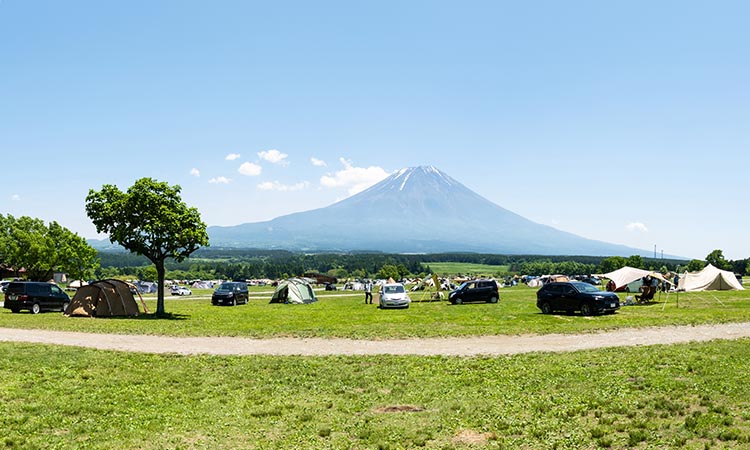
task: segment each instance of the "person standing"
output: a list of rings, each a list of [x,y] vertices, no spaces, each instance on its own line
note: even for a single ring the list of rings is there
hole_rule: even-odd
[[[366,279],[364,284],[365,296],[365,304],[372,304],[373,297],[372,294],[372,282],[368,279]]]

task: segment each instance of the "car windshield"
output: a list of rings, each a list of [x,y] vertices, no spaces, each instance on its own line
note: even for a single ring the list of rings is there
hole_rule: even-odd
[[[388,285],[384,286],[384,293],[389,294],[402,293],[405,291],[404,286],[400,285]]]
[[[580,282],[576,282],[578,283],[573,283],[576,288],[577,288],[579,292],[594,293],[600,292],[600,291],[596,286],[586,283]]]
[[[232,291],[234,288],[234,284],[232,283],[222,283],[218,288],[217,290],[226,291]]]

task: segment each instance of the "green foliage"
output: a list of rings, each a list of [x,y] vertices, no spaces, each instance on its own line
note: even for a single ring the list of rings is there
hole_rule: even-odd
[[[687,272],[696,272],[702,270],[706,265],[707,264],[703,261],[694,259],[690,261],[686,267]]]
[[[617,256],[609,257],[602,260],[600,264],[601,273],[608,273],[617,270],[626,266],[627,262],[624,257]]]
[[[401,278],[398,269],[395,265],[386,264],[379,270],[377,274],[378,278],[386,279],[391,278],[395,280],[400,280]]]
[[[627,266],[635,268],[645,269],[643,258],[639,255],[632,255],[627,258],[626,263]]]
[[[93,274],[98,265],[97,252],[83,238],[54,222],[45,225],[42,220],[23,216],[16,219],[10,215],[5,217],[0,214],[0,262],[6,266],[16,269],[24,268],[26,277],[31,280],[47,281],[52,278],[54,272],[58,271],[68,273],[72,279],[85,279]]]
[[[208,237],[205,224],[201,221],[198,209],[189,207],[180,199],[180,186],[170,186],[166,183],[147,178],[138,179],[125,193],[113,185],[104,185],[100,191],[89,190],[86,200],[86,211],[99,233],[108,233],[111,242],[119,244],[131,252],[145,256],[155,265],[158,281],[158,290],[157,314],[164,314],[164,299],[165,259],[171,258],[178,262],[182,261],[202,246],[208,246]]]
[[[720,269],[725,270],[733,270],[732,264],[724,258],[722,250],[716,249],[709,253],[706,257],[706,262]]]

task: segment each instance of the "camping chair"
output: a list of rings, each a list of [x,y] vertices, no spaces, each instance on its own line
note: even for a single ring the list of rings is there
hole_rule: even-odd
[[[638,303],[644,303],[653,300],[655,294],[657,289],[656,286],[642,286],[642,292],[640,295],[636,295],[635,298]]]

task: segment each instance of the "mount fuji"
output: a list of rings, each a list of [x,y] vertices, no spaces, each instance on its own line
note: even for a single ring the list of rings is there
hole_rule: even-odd
[[[638,254],[647,255],[647,251],[585,238],[544,225],[536,223],[497,205],[477,194],[443,172],[431,166],[420,166],[400,170],[366,190],[326,207],[282,216],[269,221],[222,227],[214,226],[208,228],[211,245],[217,247],[280,249],[295,251],[376,251],[394,253],[474,252],[504,254],[621,256]]]

